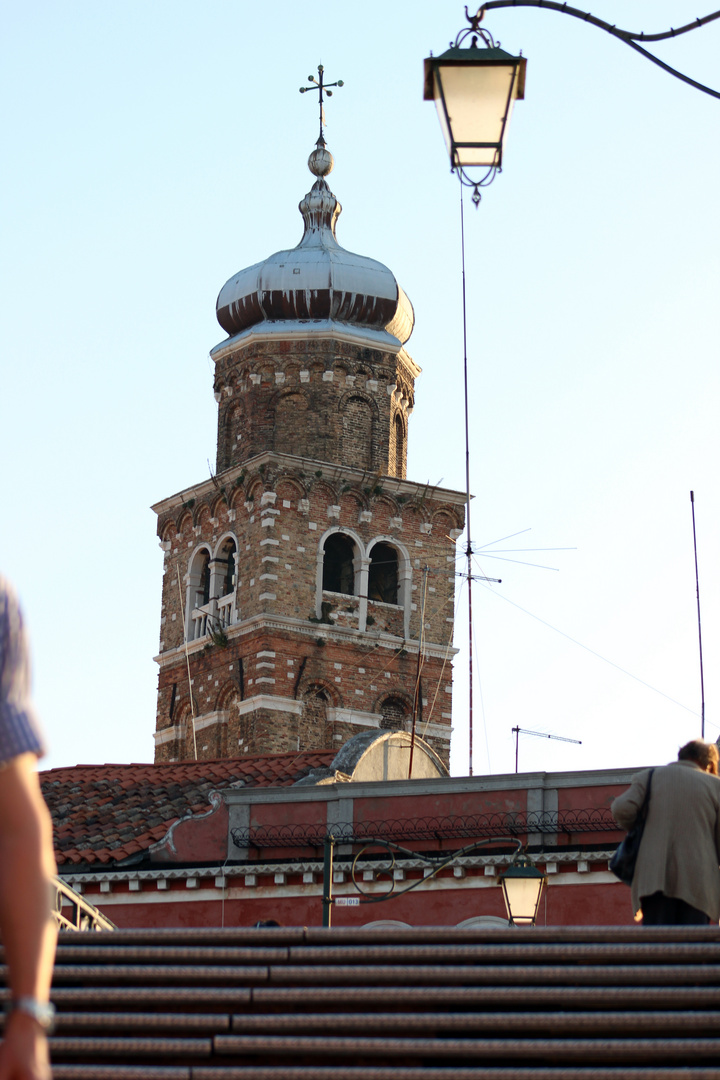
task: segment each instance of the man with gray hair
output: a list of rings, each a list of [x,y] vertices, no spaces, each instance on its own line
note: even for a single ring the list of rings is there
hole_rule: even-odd
[[[680,749],[677,761],[653,770],[645,825],[631,887],[633,913],[641,909],[643,925],[684,925],[717,923],[720,916],[720,782],[718,776],[718,746],[694,739]],[[632,827],[644,803],[651,770],[647,769],[634,776],[630,789],[614,800],[610,809],[617,823],[626,830]]]
[[[10,585],[0,576],[0,928],[11,996],[0,1053],[0,1080],[50,1080],[51,1074],[46,1036],[52,1025],[53,1010],[49,1000],[57,930],[52,915],[51,880],[55,873],[51,820],[41,793],[35,765],[45,750],[29,698],[29,659],[21,611]]]

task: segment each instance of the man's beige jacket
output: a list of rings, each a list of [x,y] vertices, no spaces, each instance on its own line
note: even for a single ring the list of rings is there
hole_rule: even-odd
[[[690,761],[678,761],[654,770],[647,819],[631,888],[633,911],[639,911],[641,898],[659,891],[670,897],[679,898],[710,916],[713,922],[720,920],[720,779]],[[630,789],[612,801],[611,811],[618,824],[626,830],[632,826],[644,799],[650,769],[635,774]]]

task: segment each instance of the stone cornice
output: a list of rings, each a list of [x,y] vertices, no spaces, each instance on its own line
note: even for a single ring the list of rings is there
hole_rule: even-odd
[[[217,492],[218,484],[232,485],[239,476],[249,470],[257,470],[262,465],[275,464],[290,471],[294,469],[303,472],[321,467],[324,480],[355,480],[360,483],[369,479],[381,481],[384,493],[422,499],[439,504],[449,504],[453,506],[465,506],[467,499],[466,493],[388,476],[383,476],[379,478],[365,470],[289,454],[283,454],[272,451],[265,451],[218,474],[215,478],[206,480],[183,490],[156,503],[151,508],[158,516],[182,508],[190,498],[198,499]]]
[[[286,632],[314,639],[321,636],[329,642],[344,643],[351,641],[359,641],[366,645],[371,640],[376,640],[378,647],[397,651],[401,649],[416,656],[419,645],[417,639],[404,639],[380,632],[361,631],[350,628],[312,622],[287,616],[262,613],[225,628],[229,640],[261,630]],[[425,655],[438,659],[451,659],[459,652],[458,648],[424,641],[422,648]],[[182,644],[155,656],[154,660],[162,668],[172,665],[185,656],[186,646]],[[211,641],[208,635],[187,644],[188,656],[203,651]]]
[[[396,337],[383,330],[359,327],[330,320],[284,320],[275,322],[265,321],[249,328],[216,345],[209,354],[215,363],[250,344],[268,342],[308,340],[314,342],[325,340],[336,340],[365,347],[370,347],[397,355],[403,362],[414,377],[418,377],[422,371]]]

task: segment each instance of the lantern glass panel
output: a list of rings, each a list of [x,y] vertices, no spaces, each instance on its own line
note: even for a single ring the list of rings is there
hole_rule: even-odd
[[[467,64],[439,64],[435,78],[441,87],[441,96],[436,98],[436,104],[443,133],[453,164],[464,166],[499,164],[503,134],[511,114],[514,97],[513,89],[517,70],[516,65],[494,64],[484,67]]]
[[[530,877],[508,876],[502,879],[503,894],[509,920],[516,924],[534,924],[544,881],[543,876],[539,875]]]

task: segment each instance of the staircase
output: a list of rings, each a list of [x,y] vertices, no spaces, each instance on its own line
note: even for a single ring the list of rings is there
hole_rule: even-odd
[[[720,929],[713,928],[625,928],[492,929],[485,931],[436,928],[389,930],[276,928],[268,929],[121,931],[105,934],[61,933],[52,996],[58,1010],[57,1030],[51,1041],[55,1080],[394,1080],[654,1080],[720,1080]]]

